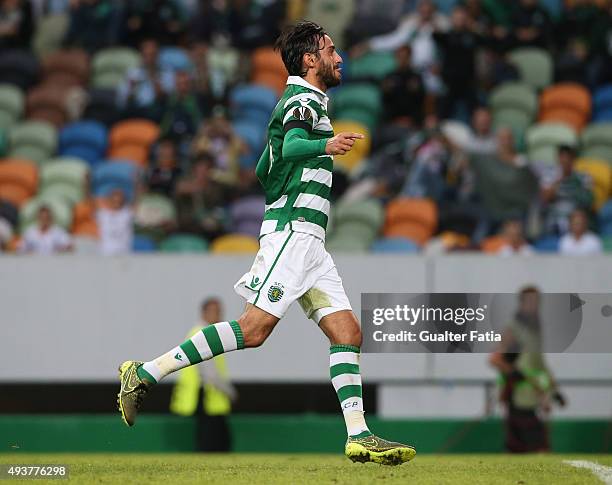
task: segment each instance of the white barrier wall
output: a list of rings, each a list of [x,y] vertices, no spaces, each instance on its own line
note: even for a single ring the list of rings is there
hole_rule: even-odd
[[[116,378],[116,367],[122,360],[153,358],[179,342],[197,319],[199,302],[206,296],[217,295],[224,301],[226,319],[236,318],[242,312],[243,302],[233,291],[232,285],[250,266],[253,257],[235,257],[176,255],[141,255],[122,258],[68,256],[44,257],[0,256],[0,381],[110,381]],[[612,257],[578,259],[556,257],[504,258],[481,256],[449,256],[427,259],[415,256],[359,255],[336,255],[336,260],[354,309],[359,311],[361,292],[514,292],[525,283],[536,284],[544,291],[583,292],[612,292]],[[326,382],[328,378],[328,345],[325,338],[312,322],[307,321],[296,304],[262,348],[229,354],[228,363],[235,381],[286,382]],[[451,382],[455,378],[491,379],[495,374],[487,367],[485,355],[421,355],[363,355],[362,362],[364,377],[370,382],[383,382],[390,379],[422,379]],[[561,379],[612,379],[612,355],[562,355],[550,355],[551,365]],[[389,414],[397,414],[397,410],[390,409]]]

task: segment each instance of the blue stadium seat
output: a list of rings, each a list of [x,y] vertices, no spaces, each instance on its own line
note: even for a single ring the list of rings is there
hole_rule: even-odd
[[[238,86],[233,89],[230,96],[230,102],[233,119],[238,121],[247,120],[261,123],[265,126],[267,125],[271,114],[275,107],[278,100],[276,92],[271,89],[264,86],[252,84]]]
[[[593,121],[612,121],[612,85],[607,85],[597,89],[593,96]]]
[[[612,235],[612,201],[608,201],[601,207],[598,213],[598,220],[599,230],[600,234],[608,236],[608,235]]]
[[[154,240],[146,236],[142,235],[135,235],[133,241],[132,248],[134,252],[141,253],[155,252],[158,249]]]
[[[192,71],[194,67],[193,63],[188,54],[184,49],[177,47],[165,47],[160,50],[158,61],[162,69],[166,69],[174,71]]]
[[[236,135],[244,141],[249,148],[249,152],[241,156],[240,161],[241,166],[245,168],[250,168],[254,167],[264,147],[265,141],[265,131],[266,125],[262,125],[249,120],[244,120],[233,123],[233,128]]]
[[[559,248],[559,238],[556,236],[545,236],[534,242],[534,248],[539,252],[558,252]]]
[[[91,165],[98,163],[105,153],[107,148],[108,133],[104,125],[99,122],[91,120],[85,120],[70,124],[63,128],[59,136],[59,153],[63,156],[72,156],[86,160]]]
[[[105,161],[96,166],[93,170],[92,185],[93,192],[96,197],[104,197],[108,195],[115,189],[121,189],[124,193],[127,199],[131,201],[134,197],[135,185],[138,169],[133,163],[125,161]]]
[[[398,237],[396,238],[386,238],[377,240],[371,247],[372,252],[383,253],[416,253],[420,251],[419,246],[414,242],[405,238]]]

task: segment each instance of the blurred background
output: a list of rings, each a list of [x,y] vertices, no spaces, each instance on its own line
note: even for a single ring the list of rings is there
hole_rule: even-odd
[[[200,367],[207,369],[163,383],[152,394],[136,429],[125,430],[115,410],[117,364],[127,359],[149,359],[182,340],[192,327],[208,323],[202,302],[215,296],[223,318],[236,318],[244,305],[231,286],[252,262],[265,203],[253,169],[266,142],[266,124],[285,86],[287,72],[271,46],[284,25],[303,18],[320,23],[330,34],[344,60],[343,85],[330,91],[329,109],[335,131],[357,131],[366,135],[348,155],[335,158],[332,213],[326,246],[334,256],[355,310],[359,313],[361,292],[516,292],[528,283],[545,292],[611,292],[612,210],[612,1],[600,0],[0,0],[0,443],[2,451],[187,451],[209,448],[211,435],[235,451],[338,451],[345,437],[337,400],[328,377],[328,348],[322,334],[294,307],[262,349],[239,352]],[[503,451],[505,408],[499,401],[499,382],[487,355],[363,355],[364,401],[372,429],[393,439],[410,441],[424,452]],[[563,408],[534,407],[548,427],[553,451],[609,452],[612,435],[612,357],[608,354],[555,354],[546,357],[567,402]]]

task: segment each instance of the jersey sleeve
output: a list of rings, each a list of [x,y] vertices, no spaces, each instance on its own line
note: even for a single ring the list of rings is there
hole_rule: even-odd
[[[319,116],[317,103],[305,96],[287,104],[283,112],[283,131],[286,133],[293,128],[301,128],[310,133],[318,122]]]

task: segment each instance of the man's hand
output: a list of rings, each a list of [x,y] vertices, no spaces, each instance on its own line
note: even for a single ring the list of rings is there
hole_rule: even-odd
[[[338,134],[327,141],[326,146],[325,153],[328,155],[343,155],[352,149],[356,139],[364,139],[364,134],[344,132]]]

